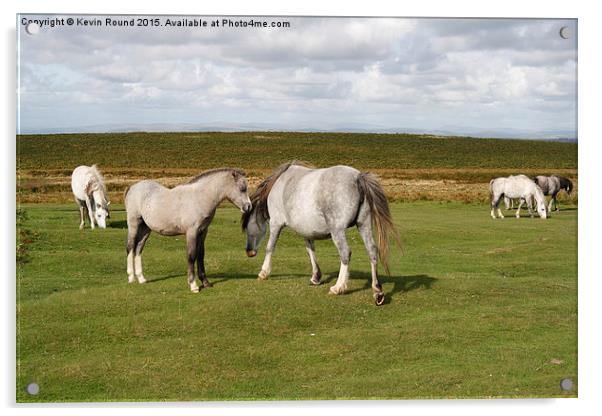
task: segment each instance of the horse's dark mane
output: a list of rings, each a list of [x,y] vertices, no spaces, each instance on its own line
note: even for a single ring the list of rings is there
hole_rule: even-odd
[[[265,179],[260,183],[250,198],[253,208],[248,212],[242,214],[241,222],[243,231],[246,230],[252,213],[257,212],[257,215],[260,215],[264,221],[269,218],[269,214],[268,210],[267,201],[270,191],[277,180],[290,166],[301,166],[311,168],[314,166],[304,162],[295,160],[294,161],[288,162],[281,165],[275,170]]]
[[[223,168],[218,168],[205,171],[190,180],[188,183],[189,184],[197,182],[201,179],[208,176],[218,173],[223,172],[232,172],[244,177],[247,176],[245,172],[239,169],[222,167]]]

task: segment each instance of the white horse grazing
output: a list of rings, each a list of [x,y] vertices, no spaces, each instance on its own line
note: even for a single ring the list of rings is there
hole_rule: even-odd
[[[109,213],[108,206],[110,203],[107,199],[107,194],[102,175],[95,164],[90,167],[86,166],[79,166],[73,171],[71,184],[73,193],[80,210],[80,224],[79,228],[83,230],[85,223],[85,210],[89,217],[91,228],[95,229],[95,222],[101,228],[106,228],[106,218],[109,218]]]
[[[546,203],[545,198],[541,189],[533,180],[524,175],[518,175],[514,176],[510,176],[506,178],[502,177],[494,179],[490,181],[491,213],[492,218],[496,219],[496,209],[501,219],[504,217],[499,207],[500,200],[505,197],[513,199],[517,198],[520,199],[516,214],[516,218],[520,218],[520,208],[526,201],[531,217],[533,217],[532,207],[533,199],[536,201],[538,215],[543,219],[547,219]]]

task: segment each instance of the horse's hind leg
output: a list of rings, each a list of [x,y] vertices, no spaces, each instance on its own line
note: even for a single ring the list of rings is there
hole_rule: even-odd
[[[144,248],[146,242],[150,236],[151,230],[142,220],[138,227],[138,231],[136,236],[136,240],[134,262],[134,269],[136,278],[140,284],[145,283],[146,280],[143,274],[142,261],[141,255]]]
[[[344,293],[347,288],[347,283],[349,275],[349,263],[351,255],[351,251],[346,240],[345,230],[336,230],[331,233],[332,239],[339,252],[341,262],[338,279],[335,285],[330,288],[330,293],[338,295]]]
[[[204,246],[205,240],[208,230],[209,229],[204,229],[206,230],[201,231],[197,237],[197,261],[196,259],[197,267],[197,272],[198,276],[201,281],[204,288],[212,287],[212,284],[208,280],[206,276],[205,268],[204,263],[204,257],[205,251]]]
[[[491,216],[494,220],[495,219],[497,218],[496,214],[496,210],[500,218],[504,218],[504,216],[499,207],[499,203],[500,203],[502,197],[504,197],[504,194],[498,194],[500,195],[492,194],[491,197]]]
[[[126,245],[127,259],[127,268],[128,282],[132,284],[135,280],[134,270],[134,254],[136,243],[136,237],[138,232],[138,228],[140,224],[140,219],[131,219],[129,217],[127,221],[128,225],[128,232]]]
[[[187,232],[186,236],[187,246],[187,251],[188,269],[187,273],[188,279],[188,283],[192,292],[199,292],[200,288],[196,282],[195,277],[194,267],[197,257],[197,246],[198,234],[196,230],[193,232]]]
[[[367,251],[368,252],[371,266],[372,288],[374,292],[374,297],[378,305],[384,304],[384,295],[381,284],[378,280],[377,268],[378,262],[378,249],[374,241],[372,233],[372,227],[370,219],[362,223],[358,223],[358,229]]]
[[[82,201],[76,198],[76,202],[79,208],[80,218],[80,223],[79,228],[80,230],[84,229],[85,223],[85,203]]]
[[[312,268],[312,276],[309,282],[314,285],[320,285],[321,283],[320,278],[321,280],[321,271],[317,262],[315,252],[315,248],[314,241],[309,239],[305,239],[306,249],[308,253],[310,260]]]

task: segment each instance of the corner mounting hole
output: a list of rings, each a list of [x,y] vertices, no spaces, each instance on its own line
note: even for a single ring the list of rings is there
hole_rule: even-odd
[[[26,390],[28,394],[32,395],[36,395],[38,394],[40,389],[38,384],[36,383],[31,383],[27,386]]]
[[[563,391],[568,391],[572,390],[573,386],[573,383],[571,379],[569,378],[565,378],[560,381],[560,386]]]

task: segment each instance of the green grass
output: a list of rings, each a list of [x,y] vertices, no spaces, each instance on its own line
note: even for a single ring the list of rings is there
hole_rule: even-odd
[[[256,281],[264,250],[255,259],[246,258],[236,209],[219,209],[207,237],[206,261],[208,276],[214,287],[192,295],[186,285],[185,245],[182,237],[151,236],[143,257],[148,284],[127,284],[125,269],[125,214],[116,206],[108,229],[79,231],[76,205],[35,204],[22,206],[28,211],[28,226],[40,235],[29,247],[29,262],[17,266],[17,402],[80,401],[115,401],[353,399],[479,397],[574,397],[577,393],[577,210],[571,206],[546,221],[531,218],[491,220],[487,206],[453,203],[418,202],[391,206],[402,233],[404,253],[393,255],[392,276],[382,278],[387,304],[376,308],[368,282],[369,266],[356,229],[347,234],[353,250],[349,293],[336,297],[327,295],[338,271],[338,256],[330,241],[317,242],[317,254],[327,284],[314,288],[309,285],[310,267],[302,240],[289,231],[283,233],[274,256],[273,275],[267,282]],[[563,377],[571,377],[576,389],[565,394],[558,386]],[[32,381],[41,385],[38,396],[27,396],[25,388]]]
[[[473,168],[570,169],[577,168],[577,144],[569,143],[522,140],[479,139],[460,137],[445,138],[406,134],[297,133],[277,132],[250,132],[224,133],[211,132],[207,133],[141,133],[26,135],[17,136],[18,168],[23,169],[64,169],[68,175],[75,166],[85,163],[114,168],[194,168],[203,169],[222,166],[243,167],[247,169],[274,168],[288,160],[299,159],[321,166],[348,164],[360,169]]]

